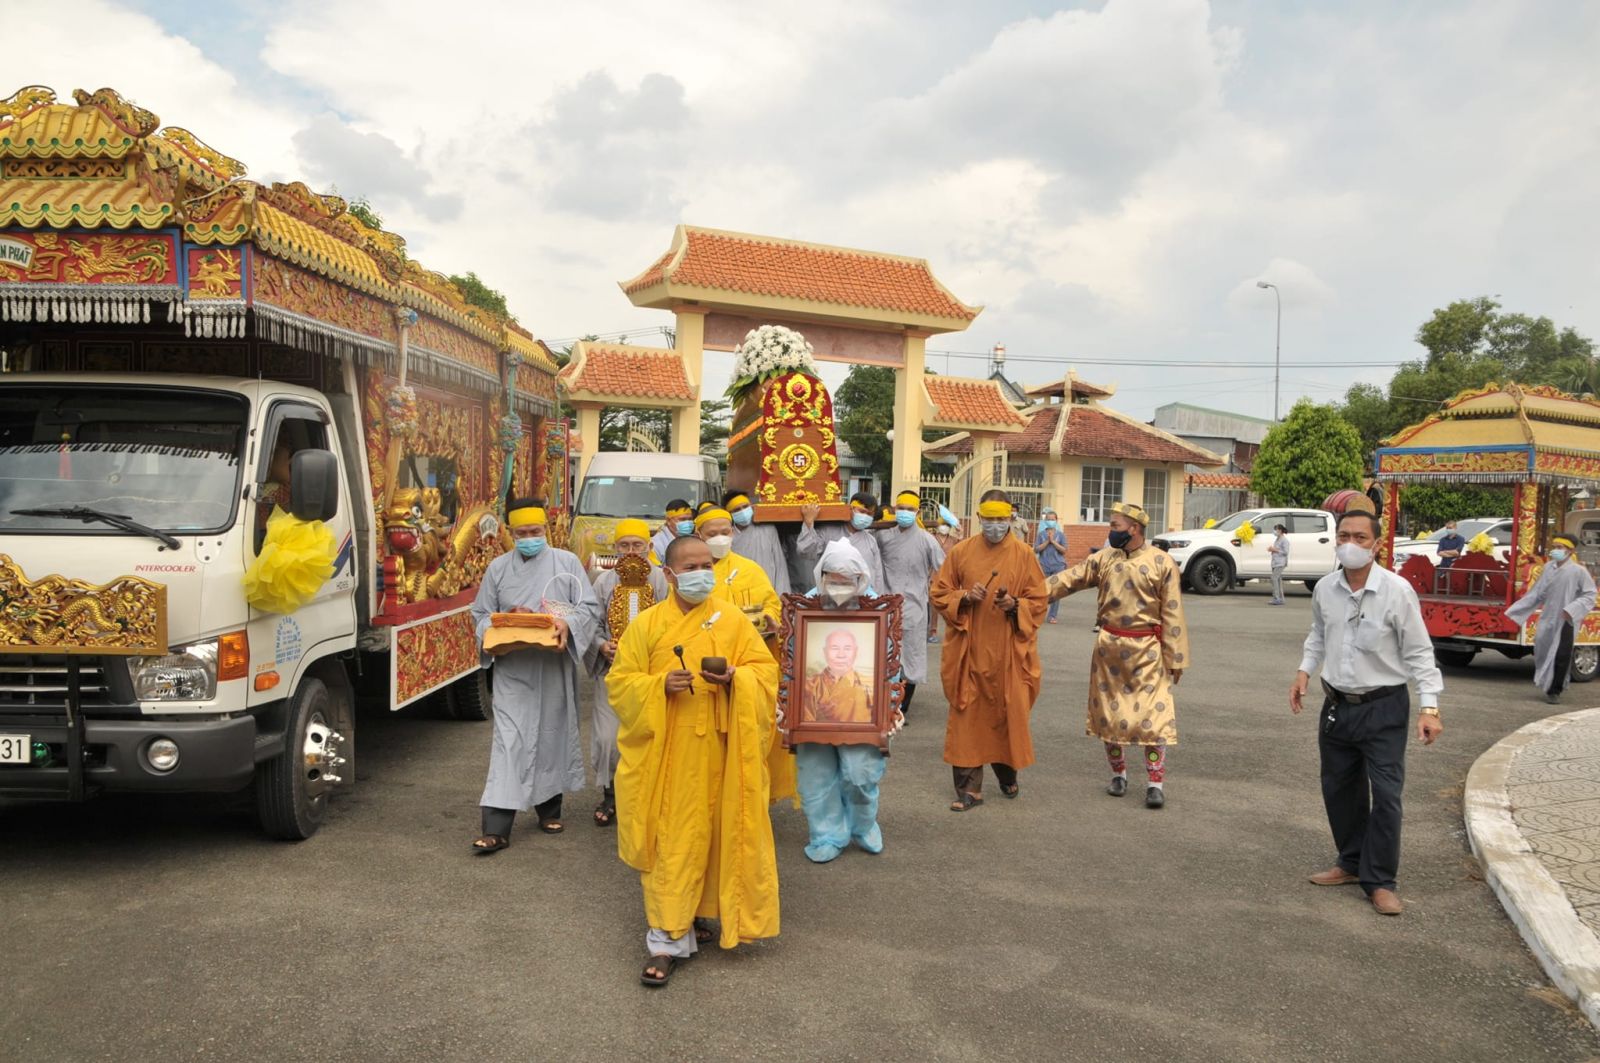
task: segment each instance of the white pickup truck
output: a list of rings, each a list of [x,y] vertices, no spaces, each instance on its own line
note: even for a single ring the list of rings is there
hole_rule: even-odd
[[[1179,564],[1185,586],[1202,595],[1217,595],[1246,580],[1270,578],[1270,558],[1267,548],[1274,536],[1273,527],[1278,524],[1286,526],[1290,545],[1286,578],[1303,581],[1308,588],[1335,569],[1335,520],[1330,512],[1319,510],[1273,507],[1238,511],[1218,522],[1214,527],[1171,532],[1153,538],[1152,543],[1166,552]],[[1247,522],[1255,529],[1255,536],[1247,545],[1239,535],[1239,528]]]

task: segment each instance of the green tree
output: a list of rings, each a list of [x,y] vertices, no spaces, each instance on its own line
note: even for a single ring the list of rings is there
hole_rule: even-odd
[[[1295,405],[1286,419],[1269,431],[1261,445],[1251,473],[1251,490],[1266,497],[1271,504],[1314,507],[1339,489],[1360,488],[1363,469],[1360,434],[1332,405],[1317,405],[1304,398]]]
[[[895,371],[885,367],[857,365],[850,368],[845,380],[832,392],[839,438],[848,445],[851,451],[885,482],[889,480],[892,467],[892,442],[888,436],[894,425]]]
[[[359,197],[347,202],[347,212],[369,229],[379,230],[383,228],[383,218],[371,205],[369,200],[365,197]]]
[[[726,398],[720,397],[711,399],[702,399],[700,405],[700,453],[710,456],[720,456],[722,464],[726,465],[726,456],[722,451],[730,434],[732,414],[731,406]]]
[[[1511,515],[1512,491],[1506,488],[1485,488],[1449,485],[1417,485],[1403,487],[1400,496],[1400,505],[1410,528],[1436,530],[1446,521],[1482,517],[1507,516]]]
[[[452,275],[448,278],[460,291],[468,304],[491,312],[501,317],[510,317],[505,295],[491,288],[478,277],[475,272],[470,271],[464,275]]]

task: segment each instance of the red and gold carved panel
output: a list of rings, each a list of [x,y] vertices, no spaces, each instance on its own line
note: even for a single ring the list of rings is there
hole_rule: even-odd
[[[496,378],[500,377],[500,355],[497,347],[464,332],[444,324],[424,314],[419,314],[417,322],[410,330],[410,341],[431,351],[444,355],[462,364],[479,370]]]
[[[847,515],[839,474],[832,400],[823,382],[803,372],[791,372],[767,382],[757,395],[744,400],[736,412],[729,447],[728,486],[749,492],[758,503],[756,520],[797,520],[801,506],[813,503],[823,506],[823,519],[844,519]]]
[[[238,249],[189,247],[187,251],[188,285],[187,297],[192,300],[229,299],[242,299],[244,250]]]
[[[479,664],[479,650],[470,611],[464,610],[396,630],[393,657],[395,673],[392,694],[394,707],[399,707],[477,668]]]
[[[1553,476],[1570,476],[1576,478],[1592,480],[1600,480],[1600,458],[1538,451],[1535,457],[1535,472]]]
[[[1528,467],[1527,451],[1518,450],[1502,451],[1452,451],[1422,451],[1411,453],[1379,452],[1377,456],[1377,474],[1382,475],[1415,474],[1483,474],[1487,473],[1526,474]]]
[[[1438,638],[1483,638],[1516,639],[1518,627],[1504,616],[1504,603],[1477,599],[1452,600],[1448,599],[1430,598],[1420,601],[1424,622],[1431,637]]]
[[[391,343],[397,343],[397,327],[391,307],[382,301],[262,254],[251,255],[253,288],[251,302],[264,303],[309,318]]]
[[[518,393],[538,396],[547,400],[553,405],[557,399],[555,374],[525,362],[517,366],[516,385]]]
[[[67,285],[176,285],[178,281],[178,258],[175,237],[162,234],[76,234],[49,232],[7,232],[0,236],[0,283]]]

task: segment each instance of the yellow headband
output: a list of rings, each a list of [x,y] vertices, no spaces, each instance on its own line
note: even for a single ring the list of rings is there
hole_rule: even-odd
[[[687,506],[683,506],[667,510],[665,515],[668,519],[692,515],[693,510]]]
[[[751,503],[749,498],[743,494],[735,494],[725,503],[724,508],[730,511],[735,508],[743,506],[749,506]]]
[[[1569,549],[1576,550],[1578,545],[1573,539],[1564,535],[1556,536],[1551,540],[1552,545],[1561,544],[1565,544]]]
[[[649,528],[645,521],[637,518],[626,518],[617,523],[614,537],[619,540],[625,537],[635,537],[647,541],[650,537]]]
[[[904,491],[897,495],[895,499],[895,505],[920,506],[921,499],[915,493],[908,491]]]
[[[1148,513],[1139,505],[1129,502],[1115,502],[1111,507],[1112,511],[1136,522],[1143,526],[1147,525],[1149,521]]]
[[[1013,514],[1013,506],[1008,502],[997,500],[992,500],[979,503],[978,510],[979,518],[996,519],[1010,518]]]
[[[513,528],[530,525],[546,525],[548,520],[544,508],[530,506],[512,510],[508,513],[507,520],[508,526]]]
[[[702,511],[695,519],[695,526],[697,530],[708,522],[719,519],[731,520],[731,516],[726,509],[719,508],[713,508]]]

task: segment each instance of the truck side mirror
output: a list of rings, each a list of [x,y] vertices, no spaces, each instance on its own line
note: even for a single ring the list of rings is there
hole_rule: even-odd
[[[338,468],[336,459],[331,451],[319,449],[306,449],[295,453],[291,460],[290,495],[289,510],[296,518],[304,521],[329,520],[338,513]]]

